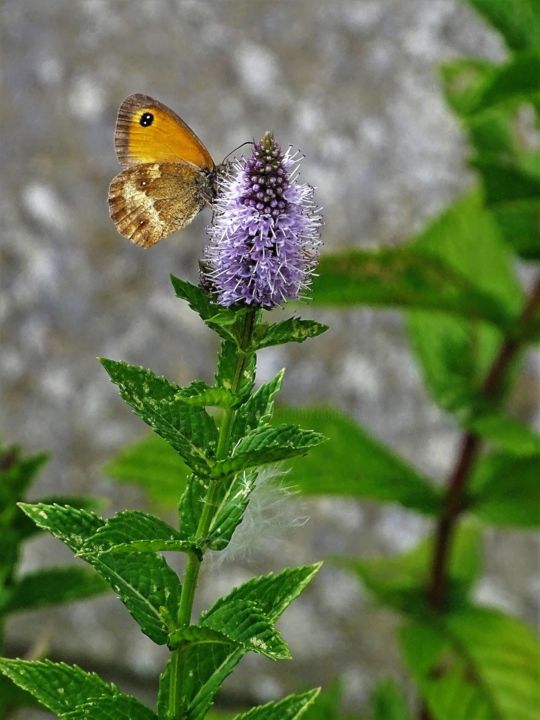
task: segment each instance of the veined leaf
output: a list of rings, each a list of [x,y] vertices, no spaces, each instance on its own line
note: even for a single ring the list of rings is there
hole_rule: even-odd
[[[182,686],[185,697],[186,712],[191,720],[203,720],[217,692],[226,678],[233,670],[247,651],[234,645],[217,642],[213,644],[203,644],[191,645],[182,659]],[[288,606],[302,591],[318,571],[320,564],[295,568],[253,579],[232,591],[228,596],[217,601],[205,617],[219,610],[230,603],[247,602],[255,604],[273,624]],[[160,681],[160,695],[159,699],[160,713],[164,712],[168,702],[168,675],[173,664],[169,663],[165,672]],[[198,628],[197,631],[214,632],[206,628]]]
[[[222,550],[227,546],[233,535],[235,530],[242,520],[257,479],[257,471],[253,471],[237,473],[227,484],[219,480],[213,482],[221,482],[224,486],[224,491],[218,501],[218,506],[211,524],[206,542],[208,547],[215,550]]]
[[[152,541],[182,541],[180,534],[176,529],[155,516],[139,511],[127,510],[119,513],[105,522],[96,533],[88,538],[83,545],[82,556],[86,550],[91,553],[102,553],[121,546],[128,545],[132,543]]]
[[[73,710],[62,715],[62,720],[157,720],[157,715],[149,709],[138,700],[133,697],[124,695],[119,695],[113,699],[108,697],[93,699],[77,706]]]
[[[291,468],[288,480],[305,495],[332,495],[365,498],[381,502],[394,502],[426,514],[436,514],[440,505],[440,496],[432,482],[367,433],[364,429],[345,414],[333,408],[315,407],[277,407],[275,416],[278,421],[310,427],[328,438],[328,442],[312,449],[307,456],[286,464]]]
[[[281,322],[272,324],[261,323],[256,326],[253,341],[253,350],[255,351],[266,347],[293,342],[301,343],[310,338],[315,337],[325,332],[329,327],[313,320],[305,320],[293,317]]]
[[[188,478],[191,472],[177,452],[164,440],[158,436],[152,434],[122,449],[118,455],[104,467],[104,472],[118,481],[136,484],[143,488],[149,499],[161,505],[170,506],[176,505],[186,486]]]
[[[235,716],[234,720],[294,720],[301,717],[308,708],[315,700],[320,691],[319,688],[302,693],[288,696],[281,700],[256,707],[246,712]]]
[[[510,3],[506,0],[468,0],[469,4],[473,6],[479,13],[501,33],[512,50],[519,50],[540,46],[540,9],[536,0],[514,0]]]
[[[421,541],[417,547],[406,553],[385,558],[341,558],[337,563],[357,575],[379,602],[401,612],[416,615],[428,614],[427,589],[430,575],[433,550],[433,537],[430,535]],[[449,571],[448,591],[450,607],[459,607],[466,603],[469,593],[481,570],[482,533],[478,524],[472,523],[468,525],[462,524],[458,529],[454,542]]]
[[[109,589],[107,584],[94,572],[77,566],[69,567],[49,568],[30,573],[19,579],[9,588],[5,603],[0,603],[0,614],[11,612],[16,612],[88,598],[104,592]]]
[[[292,457],[305,454],[312,447],[322,442],[325,438],[321,435],[310,430],[302,430],[296,426],[283,424],[278,426],[262,425],[240,440],[235,447],[231,456],[224,460],[216,462],[212,470],[212,476],[217,477],[223,477],[238,472],[263,465],[280,461]]]
[[[26,514],[33,519],[36,524],[67,544],[77,554],[81,554],[109,584],[118,595],[143,632],[158,644],[166,644],[172,619],[176,617],[179,599],[180,584],[177,576],[164,560],[152,553],[135,552],[127,554],[99,554],[99,550],[91,551],[86,543],[106,523],[96,515],[87,511],[53,505],[25,504],[20,505]]]
[[[237,645],[241,645],[246,651],[250,650],[275,660],[282,659],[289,659],[291,656],[287,646],[272,622],[261,610],[257,603],[244,600],[236,599],[224,603],[204,616],[200,624],[221,633],[230,640]]]
[[[235,376],[239,351],[236,342],[229,340],[224,340],[221,344],[218,357],[218,364],[215,377],[217,385],[229,392],[233,389],[232,380]],[[235,393],[238,399],[242,400],[248,397],[252,390],[255,378],[256,364],[256,354],[248,354],[242,374],[238,379],[238,385]]]
[[[182,392],[182,388],[144,368],[110,360],[100,359],[114,384],[118,386],[122,397],[132,408],[156,433],[162,437],[181,455],[184,460],[195,472],[208,473],[212,457],[217,446],[217,429],[214,421],[203,408],[190,406],[178,399],[177,395]]]
[[[540,666],[540,649],[529,629],[517,620],[498,612],[481,608],[469,608],[450,614],[441,623],[418,623],[404,627],[401,637],[403,651],[408,666],[418,682],[433,720],[535,720],[540,702],[540,687],[538,673]]]
[[[468,508],[483,520],[493,524],[509,527],[536,528],[540,526],[540,454],[522,457],[500,452],[487,455],[477,462],[471,479],[469,495],[466,502]]]
[[[0,672],[10,679],[17,685],[35,697],[42,705],[53,713],[60,716],[73,709],[76,705],[98,698],[107,698],[114,699],[120,695],[118,688],[111,684],[107,683],[94,673],[88,673],[76,666],[72,666],[62,663],[54,663],[48,660],[38,661],[10,660],[1,658],[0,663]]]
[[[374,250],[349,250],[343,253],[323,256],[319,266],[319,275],[314,279],[312,292],[314,303],[327,306],[351,306],[355,305],[412,308],[441,311],[467,318],[481,319],[501,327],[508,327],[512,321],[511,314],[494,294],[487,292],[444,258],[427,252],[426,248],[413,244],[399,247]]]

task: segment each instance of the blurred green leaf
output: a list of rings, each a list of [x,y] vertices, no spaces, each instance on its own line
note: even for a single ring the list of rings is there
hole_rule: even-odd
[[[513,318],[498,298],[478,287],[474,278],[468,278],[443,257],[436,257],[425,248],[413,244],[400,247],[371,250],[350,250],[339,254],[322,256],[318,269],[318,276],[314,278],[312,291],[313,303],[328,306],[353,306],[357,305],[430,309],[484,320],[503,327],[508,327]],[[474,229],[470,228],[469,235],[474,235]]]
[[[158,503],[172,508],[178,503],[178,499],[185,489],[188,478],[191,472],[176,451],[172,449],[166,441],[155,435],[149,435],[122,449],[103,469],[106,474],[121,482],[136,484],[142,487],[151,500]]]
[[[312,705],[319,692],[319,688],[306,692],[288,696],[284,699],[254,708],[246,712],[235,716],[234,720],[295,720],[303,716],[307,708]]]
[[[480,435],[486,440],[496,447],[514,455],[523,456],[540,455],[540,436],[525,424],[514,418],[501,414],[494,413],[476,416],[467,422],[467,429]]]
[[[468,608],[448,614],[445,618],[407,625],[401,632],[401,644],[406,663],[419,685],[434,720],[535,720],[540,706],[540,684],[537,679],[540,666],[540,649],[529,628],[519,621],[495,611],[482,608]]]
[[[342,683],[338,681],[329,686],[326,686],[317,697],[315,701],[307,710],[303,716],[303,720],[357,720],[357,717],[349,714],[345,714],[341,709],[342,701]]]
[[[387,679],[380,682],[377,686],[373,695],[373,720],[408,720],[412,717],[409,712],[406,700],[401,690],[392,679]]]
[[[380,603],[402,612],[421,615],[429,612],[427,601],[427,589],[430,577],[434,537],[430,535],[421,541],[417,547],[403,554],[382,558],[341,558],[337,563],[355,574]],[[448,585],[448,604],[452,607],[458,607],[464,604],[481,570],[482,560],[482,532],[477,524],[461,524],[457,530],[451,555]]]
[[[483,520],[492,524],[508,527],[535,528],[540,526],[540,454],[521,457],[515,455],[494,452],[480,459],[475,466],[466,503],[467,507]]]
[[[30,573],[17,580],[9,589],[7,597],[7,602],[0,607],[0,614],[21,611],[88,598],[104,592],[110,588],[94,571],[74,566],[72,567],[49,568]]]
[[[288,477],[291,484],[307,495],[338,495],[376,500],[380,502],[394,502],[426,514],[435,514],[440,506],[439,494],[428,478],[423,476],[371,436],[359,425],[340,411],[329,408],[313,407],[295,408],[277,407],[275,415],[278,422],[298,423],[314,429],[329,439],[325,444],[312,449],[306,457],[286,464],[292,468]]]
[[[540,8],[538,0],[467,0],[480,14],[502,34],[510,49],[517,50],[540,46]]]
[[[22,689],[15,684],[7,677],[0,674],[0,713],[6,713],[8,709],[12,710],[17,708],[26,707],[40,707],[37,701],[33,696]]]

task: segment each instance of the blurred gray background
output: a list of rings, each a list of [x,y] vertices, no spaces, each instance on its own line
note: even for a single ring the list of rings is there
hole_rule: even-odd
[[[121,403],[96,360],[98,354],[145,365],[180,382],[211,377],[215,356],[214,338],[172,294],[168,272],[195,279],[209,214],[202,213],[189,229],[145,252],[117,235],[105,206],[108,182],[119,169],[111,142],[117,106],[128,93],[145,92],[172,106],[198,132],[217,161],[241,143],[272,128],[283,145],[291,143],[306,153],[302,177],[318,187],[318,201],[325,207],[325,248],[402,242],[473,180],[465,168],[466,147],[458,126],[443,103],[436,73],[441,60],[466,55],[503,59],[503,44],[465,5],[457,0],[224,0],[217,2],[183,0],[3,0],[0,7],[1,99],[0,173],[1,372],[0,434],[4,440],[21,442],[28,451],[49,448],[53,457],[33,493],[84,493],[109,498],[109,512],[126,507],[146,507],[139,491],[105,479],[100,469],[125,443],[145,434],[144,425]],[[294,404],[334,402],[427,472],[442,479],[451,465],[459,435],[425,395],[397,312],[314,313],[331,325],[330,333],[306,345],[261,352],[260,379],[287,366],[283,398]],[[349,707],[363,710],[375,679],[388,672],[401,675],[393,639],[394,617],[374,606],[354,580],[327,567],[302,599],[286,613],[281,626],[295,659],[287,665],[249,657],[225,687],[229,699],[262,701],[342,675]],[[411,546],[428,526],[407,511],[365,503],[326,500],[284,502],[255,547],[252,538],[204,575],[198,602],[205,606],[228,587],[257,573],[321,559],[333,553],[391,553]],[[140,633],[120,603],[111,596],[46,612],[25,614],[9,625],[9,651],[26,653],[36,636],[48,641],[52,655],[97,670],[148,700],[165,655]],[[534,622],[539,588],[537,545],[526,533],[489,533],[486,573],[477,592],[480,599]],[[514,406],[522,417],[538,424],[539,360],[531,356]],[[31,544],[25,557],[25,569],[71,560],[69,552],[59,543],[47,537]],[[262,494],[255,509],[264,514],[274,497]]]

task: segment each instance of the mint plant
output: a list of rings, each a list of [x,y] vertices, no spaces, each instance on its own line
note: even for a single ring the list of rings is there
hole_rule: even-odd
[[[378,602],[397,613],[402,621],[398,637],[403,659],[417,688],[415,717],[421,720],[534,720],[540,706],[540,647],[527,624],[507,614],[475,603],[474,590],[482,571],[483,537],[488,528],[534,530],[540,527],[540,435],[510,412],[510,401],[527,349],[537,346],[540,336],[540,278],[536,265],[540,259],[540,3],[536,0],[467,0],[503,35],[510,57],[501,64],[469,57],[446,63],[441,72],[446,99],[467,133],[471,149],[469,162],[479,182],[411,240],[399,246],[374,249],[351,249],[323,256],[312,289],[314,304],[327,308],[381,307],[402,309],[411,345],[430,396],[452,419],[461,437],[453,466],[446,478],[431,478],[379,441],[366,429],[334,407],[277,408],[278,422],[307,424],[327,436],[328,442],[300,461],[292,460],[289,481],[307,496],[331,495],[394,504],[430,519],[433,527],[414,550],[389,558],[338,558],[334,561],[357,578]],[[160,502],[170,502],[171,479],[183,471],[179,460],[152,439],[145,439],[124,450],[107,468],[115,478],[139,482]],[[376,720],[406,720],[413,716],[396,684],[384,682],[375,693],[372,716]],[[338,701],[323,710],[327,719],[337,716]],[[157,471],[160,482],[152,487],[147,466]]]
[[[41,531],[21,510],[17,503],[23,501],[27,491],[48,458],[47,452],[25,457],[18,446],[14,445],[6,447],[0,444],[0,654],[3,650],[5,632],[11,617],[17,613],[90,597],[105,591],[108,587],[93,570],[73,565],[49,568],[22,573],[19,566],[24,543]],[[8,677],[0,676],[0,720],[4,720],[10,712],[21,706],[32,704],[32,697],[15,686]],[[73,497],[47,497],[43,503],[61,503],[79,508],[95,506],[89,500]]]
[[[0,660],[0,672],[63,720],[125,718],[131,720],[202,720],[207,714],[222,683],[248,651],[274,660],[290,658],[289,650],[274,623],[317,573],[318,563],[252,579],[221,598],[194,622],[192,616],[196,589],[206,553],[225,549],[244,515],[261,467],[303,454],[323,440],[323,435],[290,423],[270,424],[274,401],[283,380],[283,372],[255,389],[256,356],[258,349],[287,342],[300,342],[323,333],[325,325],[294,317],[279,323],[267,323],[262,312],[299,297],[306,287],[318,255],[320,214],[313,202],[313,189],[297,180],[297,158],[289,152],[283,153],[270,133],[255,144],[250,158],[235,161],[220,178],[209,245],[202,266],[201,287],[173,276],[174,290],[221,340],[214,385],[198,380],[184,388],[139,366],[102,358],[101,362],[126,403],[165,442],[189,470],[189,476],[178,481],[179,525],[175,528],[152,514],[127,509],[106,520],[90,510],[57,502],[19,503],[24,513],[38,528],[49,531],[89,564],[115,592],[145,635],[171,652],[160,678],[156,708],[149,708],[96,675],[74,666],[46,661]],[[236,720],[292,720],[300,716],[318,694],[314,689],[238,714]],[[182,581],[164,558],[162,552],[182,553],[186,559]]]

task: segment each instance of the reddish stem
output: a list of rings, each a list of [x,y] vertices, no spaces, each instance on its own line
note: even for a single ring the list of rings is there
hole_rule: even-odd
[[[474,432],[465,432],[462,438],[460,451],[453,469],[448,478],[443,508],[436,527],[429,586],[427,592],[428,605],[436,613],[443,614],[447,601],[447,592],[449,568],[454,533],[462,511],[465,491],[473,468],[482,446],[482,438]],[[523,335],[518,332],[504,340],[492,364],[481,389],[481,394],[484,399],[494,401],[498,399],[503,389],[508,370],[525,343]],[[518,329],[524,331],[540,306],[540,276],[536,281],[522,312],[518,324]],[[420,720],[430,720],[429,712],[424,704],[419,715]]]

